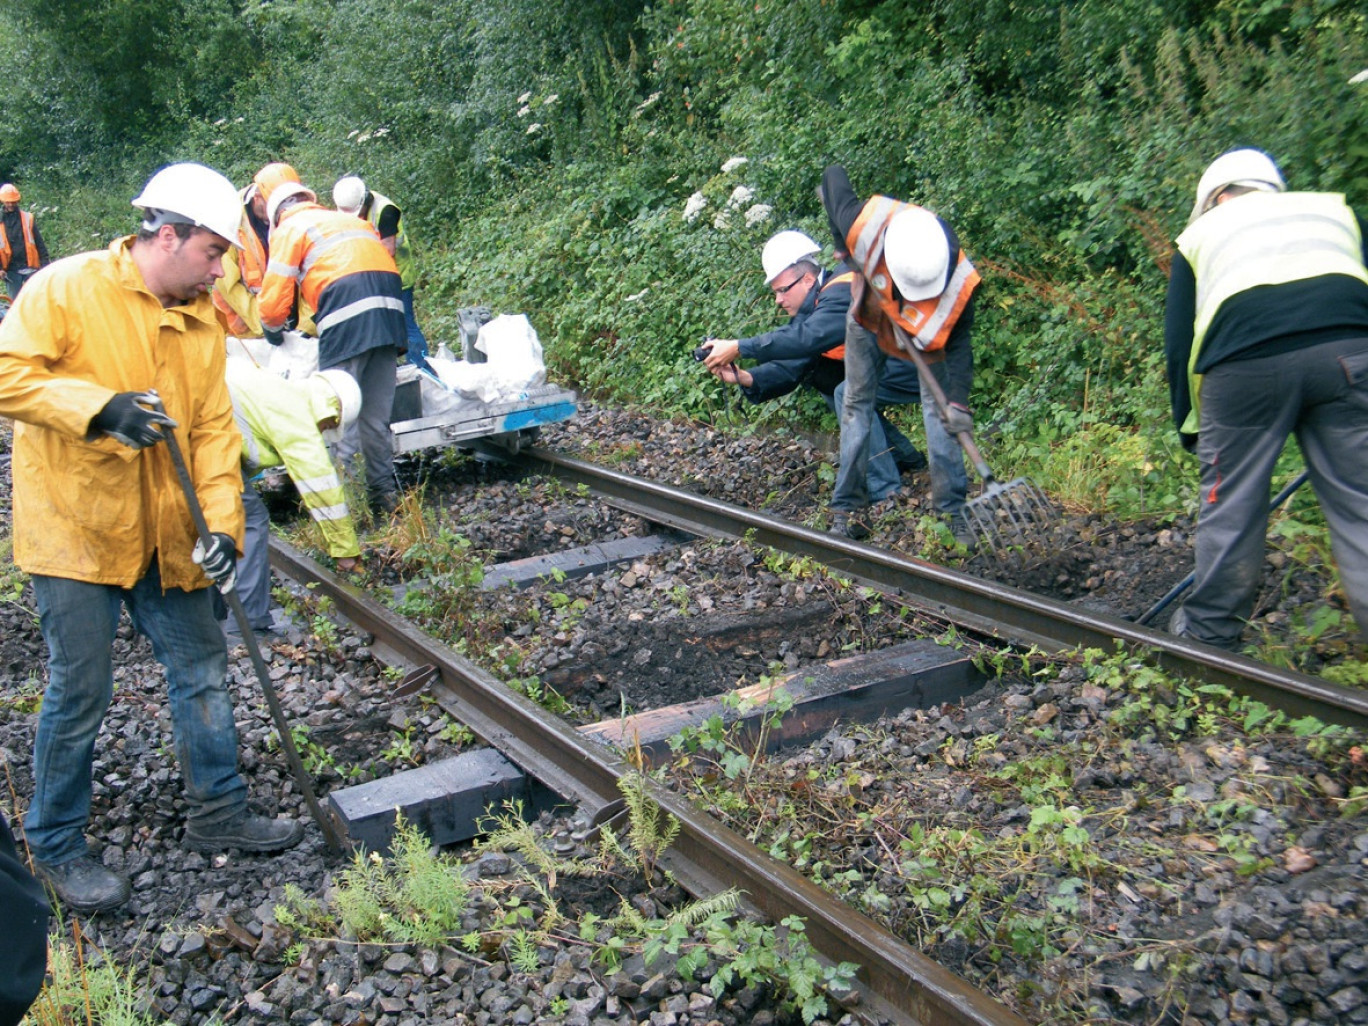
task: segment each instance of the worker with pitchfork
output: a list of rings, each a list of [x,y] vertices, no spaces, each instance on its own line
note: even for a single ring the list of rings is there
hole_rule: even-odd
[[[184,163],[162,168],[132,202],[144,215],[137,235],[115,240],[108,249],[60,259],[25,288],[0,327],[0,414],[16,420],[12,460],[15,563],[30,574],[50,661],[34,751],[34,794],[24,823],[36,870],[68,909],[86,913],[116,908],[130,898],[130,882],[90,853],[84,833],[91,807],[93,748],[113,693],[112,647],[122,607],[165,669],[176,753],[190,806],[183,843],[198,850],[276,851],[302,839],[302,824],[249,811],[246,784],[238,770],[237,732],[227,682],[227,647],[212,608],[209,584],[231,587],[243,524],[239,463],[242,443],[226,387],[224,334],[209,295],[240,224],[242,204],[230,181],[203,165]],[[175,431],[213,538],[208,548],[198,540],[187,497],[163,440]]]
[[[932,401],[922,402],[933,500],[936,510],[949,519],[957,541],[971,548],[974,536],[962,514],[967,502],[968,479],[963,451],[955,435],[974,430],[968,401],[973,375],[971,340],[975,290],[981,280],[948,224],[920,206],[877,195],[859,201],[844,168],[834,164],[825,171],[819,192],[835,242],[837,255],[857,270],[845,335],[845,392],[841,412],[840,466],[832,500],[831,531],[855,538],[867,537],[866,513],[870,498],[865,486],[869,435],[874,419],[878,384],[887,356],[906,359],[895,325],[919,348],[948,397],[949,407],[943,414]]]

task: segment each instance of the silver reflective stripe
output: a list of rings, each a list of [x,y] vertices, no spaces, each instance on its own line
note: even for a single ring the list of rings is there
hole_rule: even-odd
[[[305,233],[310,242],[310,246],[303,263],[303,270],[306,274],[327,252],[338,245],[362,239],[377,241],[375,233],[368,229],[349,230],[328,235],[324,234],[317,229],[311,227]]]
[[[285,261],[269,260],[265,273],[292,279],[298,282],[303,280],[303,271],[295,265]]]
[[[973,266],[967,257],[961,257],[956,268],[931,315],[918,326],[914,339],[919,349],[926,349],[933,341],[952,314],[966,281],[974,272]],[[916,309],[909,305],[903,307],[904,317],[909,309]]]
[[[338,521],[346,519],[349,515],[347,504],[341,504],[323,507],[311,508],[309,512],[312,518],[317,521]]]
[[[868,277],[881,261],[883,246],[884,229],[889,218],[897,209],[908,205],[888,197],[877,196],[868,201],[874,205],[854,246],[852,255]]]
[[[336,472],[322,476],[296,481],[296,487],[301,494],[317,493],[341,487],[341,482]]]
[[[382,296],[370,296],[341,307],[315,323],[320,334],[354,317],[379,309],[388,309],[403,313],[404,307],[401,299]]]
[[[1213,296],[1226,298],[1249,287],[1245,280],[1255,259],[1262,260],[1271,268],[1303,267],[1306,257],[1332,251],[1355,260],[1362,251],[1357,234],[1348,222],[1319,213],[1293,213],[1282,217],[1270,218],[1215,240],[1204,252],[1204,269],[1211,268],[1197,281],[1197,310],[1204,310]]]

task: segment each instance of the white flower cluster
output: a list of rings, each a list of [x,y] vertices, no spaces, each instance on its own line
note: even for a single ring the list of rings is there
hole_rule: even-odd
[[[382,127],[369,131],[363,132],[357,128],[348,133],[347,138],[359,144],[367,142],[373,138],[377,139],[382,138],[389,134],[389,128]]]
[[[736,185],[726,201],[725,208],[714,215],[712,222],[714,229],[723,230],[729,226],[731,212],[745,208],[744,220],[746,227],[752,227],[769,219],[773,209],[769,204],[758,203],[751,205],[755,197],[754,189],[746,185]],[[701,190],[692,194],[686,202],[682,218],[689,223],[694,222],[708,205],[708,199]],[[743,156],[734,156],[725,161],[720,169],[722,174],[727,174],[749,163],[749,159]]]
[[[772,213],[772,207],[767,204],[756,204],[746,211],[745,220],[747,227],[752,227],[769,219]]]
[[[691,223],[696,220],[703,210],[707,205],[707,200],[701,191],[692,194],[686,203],[683,215],[684,220]]]
[[[519,106],[516,116],[521,119],[529,116],[532,112],[532,92],[528,91],[519,96],[516,101]],[[545,126],[539,122],[532,122],[528,126],[524,133],[530,136],[539,133]],[[559,94],[553,93],[545,97],[541,102],[543,107],[550,107],[559,101]]]

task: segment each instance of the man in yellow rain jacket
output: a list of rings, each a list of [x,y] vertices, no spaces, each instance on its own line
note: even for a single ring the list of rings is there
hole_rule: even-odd
[[[340,478],[327,449],[328,440],[338,437],[357,416],[363,401],[357,384],[346,372],[328,369],[300,381],[290,380],[236,358],[228,363],[227,382],[237,424],[242,434],[243,501],[246,517],[246,533],[237,575],[237,588],[253,630],[269,630],[272,626],[269,564],[269,513],[251,481],[262,469],[283,466],[298,490],[304,504],[322,532],[327,549],[341,571],[353,571],[359,566],[360,547]],[[231,620],[226,627],[231,637],[239,626]]]
[[[248,810],[246,784],[238,772],[235,718],[226,684],[227,654],[208,591],[211,581],[230,588],[243,521],[238,464],[241,445],[226,387],[223,335],[208,295],[241,217],[237,194],[226,178],[199,164],[176,164],[157,172],[133,202],[145,215],[139,232],[102,250],[57,261],[25,289],[0,327],[0,414],[16,420],[12,468],[15,563],[30,574],[49,654],[48,681],[34,749],[35,790],[24,825],[36,868],[68,908],[87,913],[117,907],[129,897],[129,882],[89,853],[84,831],[90,812],[93,747],[113,692],[112,645],[122,605],[165,668],[176,750],[190,806],[185,844],[203,850],[273,851],[296,844],[304,832],[298,822],[265,818]],[[166,447],[158,444],[168,429],[176,433],[213,538],[208,550],[198,543],[187,500]],[[149,408],[160,396],[165,413]]]

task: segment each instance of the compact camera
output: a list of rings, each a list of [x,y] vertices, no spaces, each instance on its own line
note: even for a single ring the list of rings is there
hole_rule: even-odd
[[[712,348],[711,344],[714,340],[713,336],[705,336],[703,339],[703,344],[694,349],[692,354],[695,361],[702,362],[710,355]]]

